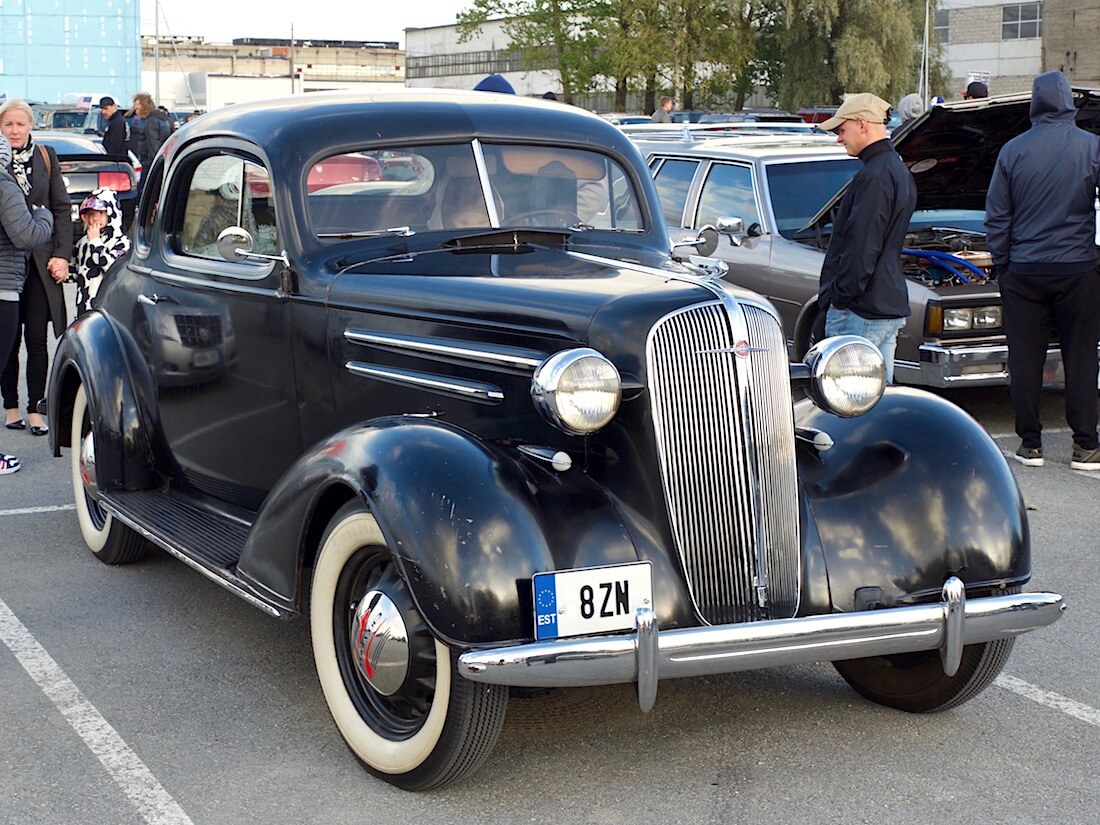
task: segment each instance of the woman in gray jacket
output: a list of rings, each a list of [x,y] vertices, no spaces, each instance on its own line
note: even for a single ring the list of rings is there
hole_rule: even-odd
[[[19,325],[19,301],[27,271],[27,251],[43,245],[51,236],[53,225],[53,216],[49,209],[42,207],[28,208],[24,193],[9,170],[13,150],[7,139],[0,135],[0,364],[5,363],[16,342]],[[16,456],[0,452],[0,476],[14,473],[21,467]]]

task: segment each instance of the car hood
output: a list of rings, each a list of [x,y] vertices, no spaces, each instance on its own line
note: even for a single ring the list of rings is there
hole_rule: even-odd
[[[1030,128],[1029,112],[1031,93],[967,101],[959,101],[936,106],[894,132],[892,139],[898,152],[914,174],[918,189],[917,210],[956,209],[984,210],[986,194],[999,151],[1006,142]],[[1078,111],[1076,120],[1079,127],[1100,135],[1100,90],[1073,87],[1073,98]],[[846,185],[819,212],[808,226],[823,226],[846,190]]]

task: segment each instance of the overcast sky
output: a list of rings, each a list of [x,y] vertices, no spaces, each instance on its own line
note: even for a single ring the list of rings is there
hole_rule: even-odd
[[[228,42],[241,37],[290,38],[292,25],[295,38],[394,41],[404,48],[404,28],[454,24],[458,12],[472,5],[472,0],[369,0],[349,3],[345,0],[270,0],[260,3],[245,3],[232,0],[160,0],[159,33],[180,36],[202,35],[208,42]],[[155,33],[154,0],[141,0],[141,34]]]

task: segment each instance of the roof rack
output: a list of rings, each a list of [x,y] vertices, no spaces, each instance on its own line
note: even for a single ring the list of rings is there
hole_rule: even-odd
[[[667,124],[652,123],[640,124],[622,124],[617,127],[630,137],[651,140],[659,140],[693,142],[719,137],[758,135],[795,134],[799,135],[828,134],[813,124],[801,122],[732,121],[730,122]]]

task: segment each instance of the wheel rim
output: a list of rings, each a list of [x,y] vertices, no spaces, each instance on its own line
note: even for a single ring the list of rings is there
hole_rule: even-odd
[[[81,426],[82,432],[87,430],[80,447],[79,454],[79,474],[83,487],[84,499],[89,519],[98,531],[105,527],[108,515],[98,502],[96,495],[97,491],[95,463],[95,448],[94,437],[90,429],[90,423],[85,412],[84,421]]]
[[[436,665],[434,640],[416,610],[391,558],[376,548],[362,548],[351,558],[339,577],[333,602],[333,629],[337,664],[349,698],[363,721],[379,735],[391,740],[407,739],[417,733],[425,723],[434,698]],[[378,631],[372,644],[368,645],[371,630]],[[371,625],[375,625],[364,634],[364,625]]]

